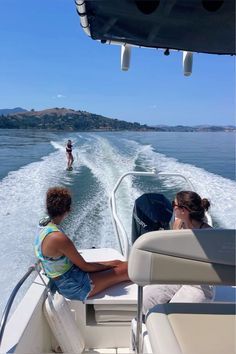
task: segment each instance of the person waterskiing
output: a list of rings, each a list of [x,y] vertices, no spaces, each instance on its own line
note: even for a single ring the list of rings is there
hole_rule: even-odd
[[[74,158],[72,152],[73,144],[72,146],[72,141],[70,140],[68,140],[66,147],[67,163],[67,170],[72,170],[72,165],[74,161]]]

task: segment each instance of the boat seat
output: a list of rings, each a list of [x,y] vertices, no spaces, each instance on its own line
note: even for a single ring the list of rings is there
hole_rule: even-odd
[[[203,229],[199,230],[174,230],[151,232],[140,237],[133,245],[129,260],[129,278],[138,285],[138,297],[137,328],[135,339],[136,351],[141,353],[142,347],[142,309],[142,287],[149,284],[190,284],[235,285],[235,230]],[[158,305],[149,311],[146,317],[146,326],[149,340],[153,354],[218,354],[222,353],[235,354],[235,303],[168,303],[163,305]]]
[[[122,282],[111,287],[103,291],[84,301],[85,307],[87,308],[86,312],[91,315],[90,318],[93,318],[95,324],[104,324],[108,322],[119,323],[128,323],[135,317],[137,309],[137,285],[130,282]],[[104,249],[91,249],[79,250],[80,253],[86,261],[91,262],[107,261],[111,259],[117,259],[124,260],[124,256],[120,254],[117,250],[108,248]]]
[[[94,307],[95,314],[95,318],[97,323],[114,322],[129,322],[135,317],[137,310],[137,305],[133,304],[125,305],[119,305],[114,304],[108,305],[95,304]]]
[[[222,304],[214,303],[210,304],[204,303],[203,304],[191,303],[186,304],[180,303],[169,303],[171,304],[158,305],[150,311],[146,319],[146,325],[153,353],[164,354],[168,353],[175,354],[207,354],[212,353],[217,354],[228,353],[226,354],[235,353],[235,304],[230,303],[226,304]]]

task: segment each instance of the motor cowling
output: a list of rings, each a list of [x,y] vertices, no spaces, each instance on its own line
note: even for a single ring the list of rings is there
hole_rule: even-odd
[[[173,213],[173,209],[171,203],[163,194],[153,193],[145,193],[138,198],[135,202],[133,210],[132,223],[132,245],[138,237],[147,232],[163,229],[169,229],[169,223],[171,219]]]

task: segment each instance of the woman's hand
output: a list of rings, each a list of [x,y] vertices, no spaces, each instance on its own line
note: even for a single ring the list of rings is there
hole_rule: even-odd
[[[124,261],[118,260],[111,260],[109,261],[105,261],[99,262],[100,264],[105,265],[111,268],[114,268],[121,265],[123,262]]]
[[[64,234],[60,232],[61,233],[57,233],[57,236],[54,241],[57,247],[58,254],[62,254],[66,256],[70,259],[72,263],[79,267],[82,270],[86,272],[94,272],[103,271],[111,269],[115,269],[115,271],[119,272],[119,269],[122,268],[123,264],[126,263],[119,260],[115,260],[100,262],[88,262],[84,260],[84,258],[80,255],[72,241]]]

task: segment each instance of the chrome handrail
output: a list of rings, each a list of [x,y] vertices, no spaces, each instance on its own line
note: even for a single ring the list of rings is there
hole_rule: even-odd
[[[116,202],[115,194],[119,186],[124,178],[129,175],[144,176],[152,176],[156,175],[156,171],[154,168],[152,171],[148,172],[131,171],[124,174],[119,178],[115,186],[112,191],[110,199],[110,207],[112,216],[112,220],[116,235],[117,235],[118,240],[120,248],[120,249],[126,260],[128,259],[130,247],[127,233],[120,219],[119,218],[117,213]],[[119,231],[119,229],[121,233],[121,237]]]
[[[13,290],[10,296],[3,312],[0,324],[0,347],[1,345],[1,344],[4,332],[8,317],[10,311],[14,300],[20,288],[25,281],[33,271],[37,270],[38,263],[37,263],[34,265],[30,266],[28,270],[23,277],[22,277]]]

